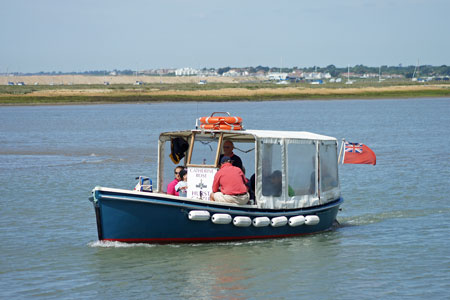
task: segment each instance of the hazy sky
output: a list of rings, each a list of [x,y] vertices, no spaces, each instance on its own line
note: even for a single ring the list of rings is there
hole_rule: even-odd
[[[125,69],[139,70],[156,68],[203,67],[240,67],[251,66],[292,67],[325,66],[332,64],[341,67],[363,64],[368,66],[391,65],[415,65],[419,58],[420,64],[437,65],[450,65],[450,0],[305,0],[290,1],[280,0],[262,1],[228,0],[222,1],[166,0],[162,1],[140,0],[0,0],[0,73],[6,72],[73,71]]]

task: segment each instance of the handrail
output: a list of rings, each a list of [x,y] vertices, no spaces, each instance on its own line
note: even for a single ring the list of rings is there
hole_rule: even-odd
[[[211,117],[215,115],[213,114],[219,113],[224,114],[228,114],[226,115],[231,116],[229,112],[213,112],[211,115]]]

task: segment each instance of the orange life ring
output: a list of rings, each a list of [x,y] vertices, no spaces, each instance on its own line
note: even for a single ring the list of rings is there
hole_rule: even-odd
[[[202,124],[199,126],[203,129],[212,130],[242,130],[242,126],[239,124],[230,124],[232,125],[226,124]]]
[[[242,119],[241,117],[227,116],[215,116],[211,117],[204,117],[200,118],[200,122],[203,124],[240,124],[242,123]]]

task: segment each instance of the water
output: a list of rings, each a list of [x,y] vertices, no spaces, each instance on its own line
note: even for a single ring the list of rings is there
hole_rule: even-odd
[[[449,299],[450,285],[450,210],[449,200],[450,156],[450,99],[407,99],[402,100],[294,101],[268,102],[110,105],[86,106],[0,107],[0,297],[4,299],[119,299],[180,298],[203,299],[307,298],[314,299]],[[88,199],[91,189],[97,185],[124,188],[133,188],[137,175],[146,175],[155,179],[156,141],[160,131],[193,128],[195,117],[208,115],[213,111],[229,111],[243,117],[247,128],[310,131],[368,144],[377,153],[377,166],[359,165],[343,165],[340,169],[342,191],[345,202],[338,217],[341,226],[333,231],[300,238],[211,244],[165,245],[131,245],[116,243],[98,243],[94,211]]]

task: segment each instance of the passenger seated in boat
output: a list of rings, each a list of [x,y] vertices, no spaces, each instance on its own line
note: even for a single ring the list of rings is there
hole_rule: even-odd
[[[184,169],[180,171],[179,175],[181,179],[176,185],[175,188],[176,192],[178,192],[180,197],[187,197],[187,171],[188,170]]]
[[[175,177],[173,181],[168,184],[167,189],[167,194],[179,196],[179,194],[175,189],[176,184],[181,180],[180,176],[179,175],[180,171],[184,170],[184,167],[179,165],[174,169],[174,173]]]
[[[270,175],[270,180],[269,180],[265,189],[265,195],[273,196],[277,197],[281,196],[282,192],[282,175],[281,171],[277,170]],[[288,187],[288,196],[291,197],[295,195],[295,191],[293,189],[289,184]]]
[[[232,141],[226,140],[223,144],[223,154],[220,155],[219,160],[220,162],[223,157],[229,157],[231,160],[233,165],[239,168],[245,173],[245,168],[244,170],[243,164],[241,158],[233,153],[234,145]]]
[[[249,195],[246,184],[247,180],[244,174],[241,169],[237,167],[232,165],[230,157],[224,156],[219,163],[221,163],[219,171],[215,174],[212,189],[212,193],[210,197],[211,201],[223,202],[232,203],[243,205],[247,204],[249,200]]]

